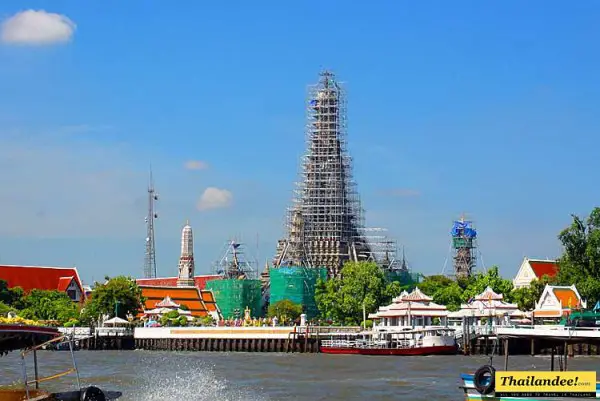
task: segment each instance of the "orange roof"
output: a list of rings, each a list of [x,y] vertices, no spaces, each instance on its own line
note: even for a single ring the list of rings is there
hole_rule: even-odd
[[[534,261],[530,260],[528,262],[537,278],[540,279],[545,275],[552,277],[556,276],[558,269],[558,264],[554,261]]]
[[[217,311],[217,305],[212,291],[208,290],[205,290],[201,291],[202,298],[208,310],[208,311],[213,312]]]
[[[579,306],[580,300],[576,293],[572,289],[568,288],[553,288],[552,290],[557,298],[561,303],[563,308],[574,308]]]
[[[34,289],[66,291],[71,282],[74,280],[85,298],[85,293],[76,268],[28,266],[0,265],[0,280],[5,280],[9,287],[21,287],[25,292],[29,292]]]
[[[560,317],[563,315],[562,311],[558,310],[534,310],[533,312],[533,316],[536,317]]]
[[[142,296],[146,298],[146,301],[144,307],[147,310],[154,309],[157,303],[159,303],[168,296],[175,302],[180,305],[184,305],[188,307],[192,315],[200,317],[206,316],[208,312],[207,306],[203,300],[199,290],[195,287],[186,287],[148,286],[140,285],[142,292]]]
[[[136,279],[137,284],[141,286],[151,286],[172,287],[176,287],[178,277],[166,277],[164,278],[144,278]],[[195,285],[199,290],[204,290],[207,281],[223,278],[219,275],[202,275],[194,277]]]

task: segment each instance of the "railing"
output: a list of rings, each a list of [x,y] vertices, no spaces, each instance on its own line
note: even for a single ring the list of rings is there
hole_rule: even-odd
[[[318,334],[320,335],[324,335],[332,333],[347,333],[351,334],[360,332],[363,329],[359,326],[308,326],[308,331],[310,335],[314,335]],[[298,327],[297,331],[301,333],[306,333],[306,327]]]
[[[321,346],[329,348],[396,348],[398,349],[413,348],[422,346],[422,339],[417,340],[413,339],[402,339],[391,342],[391,343],[385,340],[321,340]]]
[[[85,338],[91,336],[91,329],[88,327],[61,327],[57,329],[64,335],[72,336],[73,338],[78,339]]]
[[[114,337],[133,336],[134,332],[132,328],[126,327],[100,327],[95,329],[95,335],[101,337]]]
[[[492,336],[496,335],[498,329],[529,329],[542,330],[565,331],[569,332],[576,331],[595,332],[600,331],[600,328],[596,327],[572,327],[561,325],[526,325],[513,324],[511,325],[495,325],[491,327],[487,325],[485,326],[468,326],[465,331],[465,327],[458,327],[455,333],[455,337],[458,341],[463,338],[466,332],[468,332],[471,338],[479,336]]]

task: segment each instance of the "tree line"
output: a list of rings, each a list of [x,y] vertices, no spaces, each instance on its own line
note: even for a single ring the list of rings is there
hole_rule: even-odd
[[[82,304],[73,302],[66,293],[55,290],[43,290],[35,289],[26,294],[21,287],[8,288],[6,281],[0,279],[0,316],[13,312],[21,318],[45,322],[50,325],[65,326],[94,325],[101,316],[107,315],[111,317],[117,316],[125,319],[131,315],[135,316],[141,309],[144,301],[141,290],[133,278],[123,276],[112,278],[106,277],[106,283],[95,283],[92,289],[92,295]]]

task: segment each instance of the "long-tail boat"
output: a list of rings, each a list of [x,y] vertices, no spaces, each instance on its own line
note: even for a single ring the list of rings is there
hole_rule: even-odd
[[[56,328],[28,325],[0,325],[0,358],[12,351],[21,351],[21,367],[23,382],[20,388],[11,387],[4,389],[0,388],[0,401],[106,401],[117,400],[123,393],[114,391],[103,391],[96,386],[81,387],[79,373],[73,352],[72,339],[61,334]],[[71,352],[72,368],[47,377],[39,377],[37,351],[58,343],[68,343]],[[63,392],[49,392],[40,388],[40,383],[59,378],[74,373],[76,376],[77,386],[79,390]],[[27,370],[26,357],[33,356],[33,379],[29,378],[30,374]]]

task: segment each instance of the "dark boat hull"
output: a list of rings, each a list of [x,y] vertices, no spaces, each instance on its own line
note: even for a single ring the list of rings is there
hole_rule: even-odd
[[[428,355],[453,355],[457,353],[457,346],[431,346],[429,347],[399,348],[361,348],[339,347],[320,347],[320,352],[328,354],[344,354],[367,355],[407,356]]]

